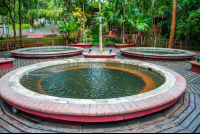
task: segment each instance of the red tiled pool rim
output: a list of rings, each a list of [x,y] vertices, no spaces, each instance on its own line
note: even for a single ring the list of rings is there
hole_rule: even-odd
[[[11,52],[13,56],[22,58],[35,59],[50,59],[57,58],[70,57],[81,54],[83,50],[82,48],[77,47],[61,46],[47,46],[49,47],[43,46],[45,47],[32,47],[19,49],[13,50]],[[41,49],[50,49],[48,48],[53,49],[61,49],[74,48],[75,50],[68,51],[64,51],[64,50],[60,52],[24,52],[27,50],[36,49],[40,50]]]
[[[135,58],[143,60],[148,60],[165,61],[179,61],[191,59],[196,55],[196,53],[180,49],[163,48],[151,47],[133,47],[135,48],[131,47],[133,48],[124,48],[120,49],[120,51],[122,54],[122,55]],[[158,54],[148,53],[136,52],[132,52],[127,49],[140,50],[144,50],[142,49],[149,50],[163,50],[170,51],[185,52],[185,54]]]
[[[68,59],[66,60],[59,60],[41,63],[20,68],[13,71],[7,74],[0,79],[0,95],[6,102],[20,110],[40,117],[45,119],[52,120],[57,120],[79,122],[83,123],[106,122],[119,121],[129,119],[146,115],[162,110],[174,104],[180,97],[186,88],[186,80],[181,75],[170,69],[160,66],[148,63],[130,60],[110,59]],[[161,86],[149,92],[141,94],[130,96],[117,98],[107,99],[76,99],[62,98],[44,95],[33,92],[23,87],[19,82],[21,78],[29,72],[42,68],[55,65],[63,64],[80,63],[85,63],[83,62],[113,63],[133,65],[142,66],[140,67],[150,68],[164,76],[166,79],[165,83]]]

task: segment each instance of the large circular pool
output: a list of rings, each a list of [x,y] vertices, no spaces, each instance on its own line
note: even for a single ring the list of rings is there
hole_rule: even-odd
[[[33,47],[25,48],[14,50],[11,51],[12,55],[17,57],[26,58],[39,58],[37,59],[44,58],[55,58],[68,57],[76,55],[81,54],[83,50],[84,49],[76,47],[62,46],[49,46],[47,47]]]
[[[156,112],[166,108],[174,104],[185,90],[186,86],[186,80],[179,74],[171,70],[164,67],[152,64],[130,60],[98,59],[67,59],[63,60],[58,60],[40,63],[20,68],[13,71],[7,74],[0,79],[0,89],[1,97],[8,103],[14,107],[25,112],[38,116],[46,120],[52,121],[58,121],[89,122],[107,122],[124,120],[142,116]]]
[[[147,69],[135,66],[115,64],[90,63],[74,64],[67,65],[63,65],[51,67],[46,68],[34,71],[23,77],[21,81],[22,86],[26,87],[26,88],[38,93],[41,93],[64,98],[89,99],[103,99],[124,97],[146,92],[150,91],[160,86],[164,83],[164,78],[160,75],[154,71],[151,71]]]
[[[159,60],[184,60],[193,58],[196,54],[193,52],[178,49],[162,48],[146,47],[129,47],[131,48],[126,48],[120,49],[120,51],[123,55],[128,56],[129,56],[141,59]]]

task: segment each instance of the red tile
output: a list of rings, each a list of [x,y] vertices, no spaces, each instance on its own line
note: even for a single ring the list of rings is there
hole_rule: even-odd
[[[57,114],[59,114],[61,109],[63,108],[64,104],[60,103],[61,104],[57,104],[59,105],[54,109],[52,113]]]
[[[97,114],[97,109],[96,105],[90,105],[89,116],[96,116]]]
[[[97,105],[97,115],[100,116],[104,116],[105,113],[104,112],[103,106],[101,105]]]
[[[138,101],[131,102],[134,103],[139,109],[139,111],[142,111],[146,109],[145,105],[147,104],[144,105],[143,103],[142,105],[139,99]]]
[[[82,109],[82,116],[88,116],[89,114],[89,105],[84,105]]]
[[[128,103],[134,110],[134,112],[136,112],[140,111],[139,106],[138,106],[133,102],[128,102]]]
[[[122,103],[123,107],[125,108],[127,113],[133,113],[134,111],[134,110],[130,105],[129,103],[125,102],[126,103]]]
[[[30,104],[30,109],[33,110],[35,109],[35,107],[42,103],[43,103],[43,101],[39,101],[35,103],[31,105]]]
[[[74,114],[79,116],[83,115],[82,114],[83,105],[77,105],[76,110]]]
[[[70,105],[70,106],[67,111],[67,115],[74,115],[74,113],[76,109],[77,105],[71,104]]]
[[[67,114],[67,111],[70,105],[71,104],[65,104],[61,110],[60,109],[60,114],[65,115]]]
[[[119,110],[116,105],[110,105],[110,107],[112,111],[112,115],[118,115],[119,114]]]
[[[46,113],[48,108],[52,105],[54,104],[50,102],[47,103],[47,104],[42,107],[41,108],[40,110],[41,112],[45,112]]]
[[[33,110],[38,111],[40,112],[42,107],[43,107],[49,102],[44,101],[44,102],[35,107],[36,108]]]
[[[58,105],[58,103],[51,103],[54,105],[51,105],[48,109],[47,107],[46,113],[53,113],[53,111]]]
[[[127,112],[123,105],[121,104],[115,104],[115,107],[116,105],[118,109],[120,114],[126,114]]]
[[[105,112],[105,115],[112,115],[111,109],[109,105],[103,105],[103,108]]]

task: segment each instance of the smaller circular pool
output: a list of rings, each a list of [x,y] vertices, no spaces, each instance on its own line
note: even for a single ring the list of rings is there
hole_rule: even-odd
[[[193,58],[196,54],[193,52],[182,50],[177,49],[163,48],[144,47],[132,47],[130,48],[126,48],[120,49],[120,51],[123,55],[127,56],[131,56],[139,59],[143,59],[158,60],[176,60],[176,61],[180,60],[184,60]]]
[[[68,57],[76,55],[81,54],[83,50],[84,49],[76,47],[62,46],[50,46],[46,47],[38,47],[24,48],[11,51],[12,55],[17,57],[26,58],[33,58],[33,59],[37,58],[38,59],[43,58],[47,59],[45,58],[55,58]]]

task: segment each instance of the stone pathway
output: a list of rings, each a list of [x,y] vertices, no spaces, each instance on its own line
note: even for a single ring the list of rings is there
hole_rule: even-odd
[[[63,132],[70,133],[68,132],[77,133],[93,133],[91,132],[100,133],[98,132],[107,133],[112,133],[110,132],[119,133],[140,133],[147,132],[156,133],[154,132],[167,133],[167,132],[174,133],[176,132],[181,133],[200,133],[200,73],[196,73],[189,70],[191,67],[189,61],[168,62],[156,61],[144,61],[151,63],[163,66],[171,69],[181,74],[187,81],[187,88],[185,92],[181,97],[178,102],[166,109],[156,113],[138,118],[133,119],[119,122],[92,124],[79,125],[75,124],[66,124],[48,122],[41,119],[25,113],[21,112],[15,114],[11,111],[11,107],[7,104],[0,98],[0,132],[11,133],[23,132],[34,133],[41,133],[45,132],[52,133]],[[39,63],[57,59],[27,59],[15,58],[14,67],[9,69],[0,70],[1,77],[7,73],[17,68],[32,64]],[[112,49],[113,51],[117,53],[116,59],[123,59],[138,60],[136,59],[128,58],[121,55],[118,49],[111,47],[107,47],[106,50]],[[83,58],[83,55],[78,55],[80,56],[70,57],[71,58]],[[197,56],[198,56],[200,56],[200,52],[196,52],[198,55],[192,60],[196,60]],[[98,48],[92,47],[93,50],[98,50]],[[3,53],[0,53],[0,58],[3,57]],[[88,52],[88,49],[84,49],[84,52]],[[7,54],[12,57],[10,53]]]

